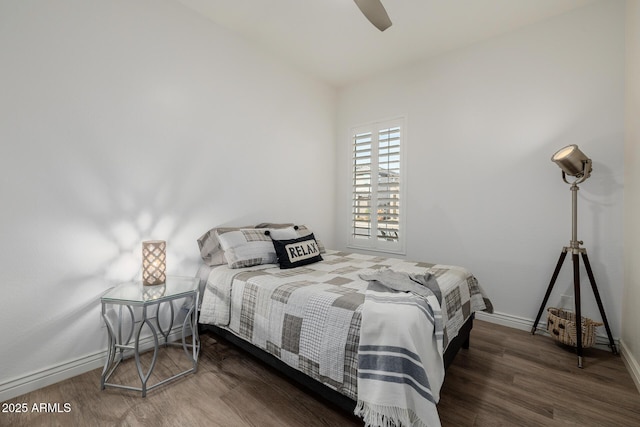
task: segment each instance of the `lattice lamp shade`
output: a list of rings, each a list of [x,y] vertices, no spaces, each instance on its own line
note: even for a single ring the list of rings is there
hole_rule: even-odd
[[[143,272],[142,270],[143,285],[148,286],[161,284],[165,283],[166,277],[165,273],[166,267],[166,241],[159,240],[143,241],[142,244],[142,254]]]

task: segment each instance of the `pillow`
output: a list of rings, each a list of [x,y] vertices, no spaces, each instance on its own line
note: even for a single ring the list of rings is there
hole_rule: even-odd
[[[293,227],[293,223],[260,223],[254,227],[250,225],[237,227],[216,227],[211,229],[205,233],[197,240],[201,257],[205,263],[210,266],[215,266],[229,263],[225,256],[225,251],[221,246],[216,233],[218,230],[222,233],[244,229],[258,228],[263,229],[267,228],[273,231],[276,229],[284,229],[287,235],[279,235],[273,238],[280,240],[291,239],[308,235],[312,233],[311,229],[303,225]],[[316,239],[321,253],[325,253],[325,249],[321,241]],[[296,235],[289,233],[291,228],[296,228]]]
[[[295,239],[302,236],[298,235],[297,226],[290,226],[285,228],[269,228],[269,230],[264,232],[272,239],[279,240],[286,240]]]
[[[274,229],[284,229],[288,233],[292,227],[295,229],[297,235],[291,236],[287,235],[287,236],[280,237],[276,234],[272,234],[271,238],[278,240],[292,239],[298,237],[308,236],[314,231],[305,225],[295,225],[292,223],[265,223],[257,224],[256,228],[268,228],[272,232],[274,232]],[[316,238],[321,254],[327,252],[323,244],[320,240]]]
[[[266,229],[249,228],[233,230],[217,229],[215,234],[224,253],[227,263],[230,268],[239,268],[252,266],[262,264],[269,264],[276,263],[277,259],[274,247],[269,236],[265,235]]]
[[[317,262],[322,260],[319,247],[313,233],[306,236],[294,239],[280,240],[273,239],[272,241],[277,256],[277,260],[281,269],[287,269],[306,265]]]
[[[261,228],[278,229],[292,227],[295,225],[292,223],[268,223],[264,222],[266,223],[261,223],[255,226],[255,228]]]
[[[297,225],[293,227],[296,229],[298,236],[302,237],[310,235],[314,235],[311,229],[304,225]],[[326,251],[324,246],[320,240],[316,239],[320,252],[321,253],[325,253]]]
[[[247,226],[245,227],[219,227],[213,228],[206,232],[197,240],[202,258],[205,263],[210,266],[222,265],[228,263],[224,256],[224,252],[217,238],[217,231],[226,232],[248,228],[252,228],[252,226]]]

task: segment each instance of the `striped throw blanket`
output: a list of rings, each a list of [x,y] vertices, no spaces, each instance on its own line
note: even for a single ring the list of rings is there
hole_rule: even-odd
[[[428,287],[438,286],[433,275],[411,275],[386,269],[369,275],[361,275],[362,279],[369,281],[362,313],[362,322],[358,355],[358,400],[354,413],[363,418],[366,426],[398,427],[405,426],[441,426],[436,406],[444,378],[443,349],[443,332],[440,300]]]

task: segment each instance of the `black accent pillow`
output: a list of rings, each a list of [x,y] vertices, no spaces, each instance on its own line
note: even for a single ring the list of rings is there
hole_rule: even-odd
[[[313,233],[306,236],[294,239],[284,240],[272,240],[280,267],[282,269],[287,269],[310,264],[323,260],[320,254],[320,249]]]

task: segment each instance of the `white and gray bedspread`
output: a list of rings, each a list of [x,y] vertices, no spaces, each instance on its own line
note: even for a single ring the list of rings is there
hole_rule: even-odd
[[[352,399],[357,401],[357,376],[358,348],[363,305],[368,282],[360,278],[359,274],[368,274],[384,268],[411,274],[423,274],[428,271],[436,277],[442,293],[442,319],[444,327],[443,348],[456,336],[464,323],[474,312],[491,309],[475,277],[467,270],[458,266],[439,265],[345,252],[326,251],[321,262],[286,270],[272,264],[236,269],[220,266],[213,269],[209,274],[203,295],[199,322],[222,327],[302,372]]]

